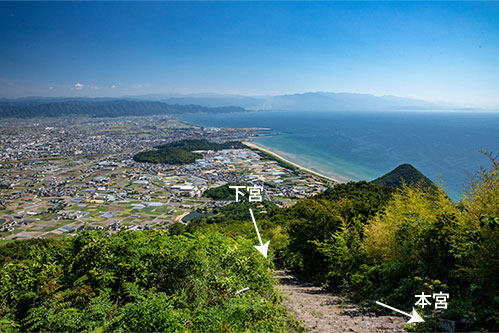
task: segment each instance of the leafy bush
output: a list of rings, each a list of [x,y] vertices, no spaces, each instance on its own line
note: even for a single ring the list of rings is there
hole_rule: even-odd
[[[164,232],[122,232],[110,237],[98,232],[84,232],[75,237],[46,241],[55,246],[48,247],[38,243],[26,249],[18,242],[14,243],[24,254],[3,264],[0,276],[1,315],[0,328],[4,330],[35,331],[168,331],[177,330],[211,331],[226,329],[243,329],[272,331],[286,329],[291,323],[278,303],[279,298],[273,288],[274,281],[271,274],[269,263],[256,251],[248,240],[238,237],[234,239],[215,233],[175,236],[170,236]],[[245,293],[237,296],[234,292],[245,287],[251,288]]]

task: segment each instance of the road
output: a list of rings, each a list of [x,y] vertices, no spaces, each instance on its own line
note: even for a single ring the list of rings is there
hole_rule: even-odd
[[[275,271],[275,278],[280,281],[280,285],[277,286],[284,297],[283,304],[287,311],[293,314],[296,319],[300,321],[302,326],[309,332],[402,332],[407,320],[401,317],[393,316],[377,316],[371,313],[366,313],[360,310],[359,306],[344,297],[330,293],[322,288],[311,284],[299,279],[288,272],[282,271]]]

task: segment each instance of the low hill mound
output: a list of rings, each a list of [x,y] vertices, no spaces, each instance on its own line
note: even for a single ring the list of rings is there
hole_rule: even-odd
[[[374,184],[387,186],[395,188],[401,188],[404,184],[410,186],[415,185],[424,188],[436,189],[436,185],[413,166],[407,163],[397,166],[395,169],[380,177],[370,182]]]
[[[214,150],[216,151],[226,149],[232,149],[244,147],[240,142],[234,141],[223,143],[212,142],[202,139],[204,140],[185,140],[177,141],[157,146],[155,150],[145,151],[134,154],[133,159],[138,162],[158,163],[177,164],[189,164],[195,162],[195,160],[203,157],[203,155],[193,152],[199,150]]]

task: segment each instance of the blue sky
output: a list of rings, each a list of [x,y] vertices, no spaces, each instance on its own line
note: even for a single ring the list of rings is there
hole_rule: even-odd
[[[207,92],[258,95],[320,91],[371,93],[377,95],[387,94],[470,105],[499,106],[499,2],[181,2],[94,2],[88,3],[62,2],[50,3],[0,2],[0,97],[35,96],[116,96],[152,93],[192,93]]]

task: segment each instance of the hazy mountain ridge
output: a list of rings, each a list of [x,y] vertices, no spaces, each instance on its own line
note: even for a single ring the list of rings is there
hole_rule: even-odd
[[[199,113],[207,113],[242,112],[247,110],[240,107],[207,107],[196,105],[172,105],[156,101],[139,101],[115,99],[108,99],[58,99],[50,100],[24,99],[20,101],[0,101],[0,117],[16,117],[20,118],[39,117],[83,116],[102,117],[137,116],[159,115],[166,114]]]
[[[316,111],[416,111],[421,110],[460,111],[485,110],[480,108],[458,106],[443,102],[435,103],[417,99],[389,95],[377,96],[369,94],[353,93],[308,92],[304,93],[289,94],[270,96],[248,96],[233,94],[202,93],[196,94],[151,94],[132,96],[124,96],[119,98],[105,97],[94,98],[90,97],[28,97],[13,99],[0,99],[0,117],[15,116],[14,114],[50,113],[47,106],[41,107],[41,111],[35,111],[32,107],[51,104],[68,103],[74,107],[76,102],[83,103],[94,103],[93,107],[98,107],[94,104],[131,102],[136,103],[145,103],[147,113],[142,115],[170,113],[203,112],[234,112],[250,110]],[[136,112],[124,113],[130,115],[141,115]],[[215,109],[209,110],[201,110],[202,107]],[[183,109],[188,105],[190,112]],[[119,114],[116,110],[111,114]],[[160,104],[146,104],[148,103],[162,103]],[[51,108],[58,108],[54,104]],[[230,108],[225,110],[220,108]],[[59,113],[64,114],[61,110]]]
[[[232,95],[204,94],[175,95],[169,94],[161,94],[137,96],[127,98],[133,98],[157,100],[172,104],[196,104],[204,106],[237,106],[255,110],[278,110],[301,111],[307,110],[316,111],[349,111],[354,110],[363,111],[402,110],[411,109],[415,110],[422,109],[437,109],[449,107],[448,105],[434,103],[422,100],[393,96],[389,95],[385,96],[377,96],[369,94],[351,93],[313,92],[289,94],[270,96],[254,96]]]
[[[392,96],[377,96],[366,94],[340,93],[316,92],[312,93],[285,95],[273,97],[267,100],[264,109],[302,110],[325,111],[342,110],[346,111],[351,110],[365,110],[363,111],[376,110],[404,109],[437,108],[440,106],[429,102],[407,98],[403,98]]]

